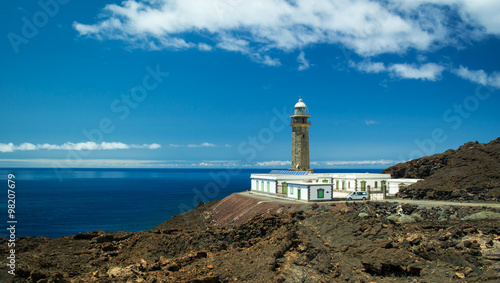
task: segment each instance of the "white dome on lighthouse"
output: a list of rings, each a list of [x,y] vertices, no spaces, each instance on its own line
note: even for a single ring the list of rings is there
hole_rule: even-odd
[[[309,117],[309,115],[308,110],[306,105],[301,98],[300,98],[298,102],[295,104],[292,117]]]
[[[294,108],[307,108],[306,104],[305,104],[301,98],[300,98],[298,102],[296,103]]]

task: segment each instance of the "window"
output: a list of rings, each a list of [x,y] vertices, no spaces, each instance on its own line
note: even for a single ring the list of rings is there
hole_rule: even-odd
[[[270,182],[267,182],[267,192],[270,192]]]
[[[293,194],[293,187],[289,187],[290,194]]]
[[[376,189],[378,187],[378,183],[379,182],[375,181],[374,186]]]
[[[350,188],[350,182],[348,182],[348,188]]]
[[[261,191],[264,191],[264,181],[261,181]]]
[[[324,189],[319,189],[317,192],[317,198],[324,198]]]
[[[336,182],[336,189],[339,190],[340,189],[339,185],[339,181],[337,179]]]

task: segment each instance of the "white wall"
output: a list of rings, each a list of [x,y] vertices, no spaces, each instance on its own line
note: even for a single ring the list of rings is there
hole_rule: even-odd
[[[257,191],[257,180],[253,179],[251,181],[251,190],[253,191]]]
[[[270,183],[270,193],[275,194],[277,193],[276,182],[274,181],[269,181]]]
[[[382,194],[370,194],[370,200],[382,200],[384,199],[384,195]]]
[[[256,179],[252,179],[251,182],[251,190],[253,191],[264,192],[268,193],[268,183],[269,185],[269,193],[274,194],[276,194],[276,181],[272,180],[266,180]],[[263,187],[262,185],[263,183]]]
[[[288,189],[287,196],[291,198],[298,199],[298,190],[301,190],[300,200],[307,200],[308,198],[308,190],[306,187],[292,184],[288,184]],[[291,191],[292,188],[292,193]]]
[[[333,198],[344,198],[350,193],[346,192],[333,192],[332,197]]]
[[[333,188],[337,190],[343,190],[343,182],[345,182],[345,185],[344,190],[347,191],[355,191],[355,181],[351,179],[346,179],[340,178],[338,179],[334,179],[333,184]],[[338,189],[336,186],[337,184],[337,180],[338,182]]]
[[[386,179],[359,179],[357,181],[358,183],[357,187],[357,191],[361,191],[362,187],[362,182],[366,182],[365,189],[367,190],[369,186],[372,191],[378,191],[382,190],[382,181],[386,181]],[[377,183],[377,186],[375,186],[375,183]],[[387,183],[386,184],[387,186]]]
[[[300,200],[309,200],[308,195],[308,191],[310,191],[306,188],[300,188],[301,192]]]
[[[395,182],[389,182],[388,189],[388,193],[391,194],[397,194],[395,193],[399,192],[399,183]]]
[[[277,186],[276,193],[283,193],[283,183],[285,182],[281,181],[277,181]]]
[[[421,179],[391,179],[387,181],[388,192],[389,194],[393,194],[393,195],[399,192],[399,186],[400,184],[404,184],[404,186],[407,186],[414,183],[418,182]]]
[[[332,196],[332,190],[331,186],[326,185],[320,186],[311,185],[310,187],[309,185],[310,195],[310,199],[308,200],[331,200]],[[324,198],[318,198],[318,193],[317,193],[319,189],[323,189],[324,191]]]
[[[390,179],[388,174],[371,175],[365,174],[331,174],[333,179],[333,183],[321,183],[325,180],[331,181],[330,177],[326,175],[321,175],[317,176],[317,180],[311,176],[313,180],[312,187],[311,186],[312,191],[308,195],[308,185],[304,184],[300,185],[301,180],[303,180],[305,176],[274,176],[276,175],[269,176],[265,174],[258,175],[252,174],[251,177],[251,191],[263,192],[273,194],[277,194],[277,180],[280,184],[284,182],[288,183],[288,191],[287,196],[296,199],[298,198],[297,188],[301,187],[301,199],[306,200],[310,194],[311,195],[311,200],[317,200],[317,188],[323,186],[328,187],[328,190],[325,189],[324,199],[332,199],[332,187],[328,186],[332,184],[334,190],[342,190],[342,183],[345,182],[345,188],[343,192],[349,193],[356,190],[361,191],[361,181],[366,181],[366,188],[370,187],[372,191],[377,190],[375,191],[381,190],[382,181],[386,181],[387,193],[393,195],[399,191],[399,183],[411,184],[417,182],[417,179]],[[289,184],[295,180],[300,183],[295,185]],[[293,190],[293,194],[290,194],[291,187]],[[377,182],[377,188],[375,188],[375,182]],[[267,187],[269,183],[269,192]],[[338,188],[336,185],[338,180]]]
[[[260,192],[267,192],[267,184],[269,181],[270,180],[266,180],[252,179],[252,190]],[[265,185],[262,185],[263,184]]]
[[[275,193],[276,191],[275,181],[265,180],[260,180],[261,184],[259,187],[262,192],[269,193]],[[263,187],[262,185],[263,183]]]
[[[356,191],[356,182],[357,181],[348,179],[343,181],[345,181],[345,191],[350,191],[348,192],[355,191]],[[341,185],[342,179],[341,182],[339,183],[341,190],[342,188],[342,183]],[[358,184],[358,191],[359,189],[359,182]]]
[[[297,198],[297,191],[298,187],[294,185],[290,184],[288,184],[287,191],[287,196],[291,198]]]

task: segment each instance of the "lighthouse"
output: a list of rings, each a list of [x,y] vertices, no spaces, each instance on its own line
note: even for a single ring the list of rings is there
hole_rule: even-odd
[[[309,150],[309,134],[308,129],[311,124],[311,122],[307,120],[310,116],[306,105],[300,97],[294,108],[293,114],[291,115],[292,139],[292,151],[291,170],[302,171],[313,171],[310,169]]]

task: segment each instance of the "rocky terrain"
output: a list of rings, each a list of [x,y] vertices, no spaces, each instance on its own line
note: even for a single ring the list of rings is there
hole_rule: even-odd
[[[42,237],[26,237],[18,239],[16,245],[16,277],[9,276],[3,256],[0,268],[0,282],[9,282],[342,282],[498,282],[500,278],[500,211],[494,208],[451,206],[432,207],[385,202],[288,203],[284,201],[265,201],[248,194],[233,194],[223,200],[199,205],[195,210],[179,215],[149,231],[133,233],[96,231],[53,239]],[[0,253],[7,254],[7,240],[0,241]]]
[[[443,153],[425,157],[398,164],[387,169],[381,172],[391,174],[393,178],[420,178],[425,180],[416,183],[400,190],[398,198],[421,199],[466,201],[500,201],[500,138],[486,144],[475,142],[470,142],[463,145],[456,150],[451,149]]]

